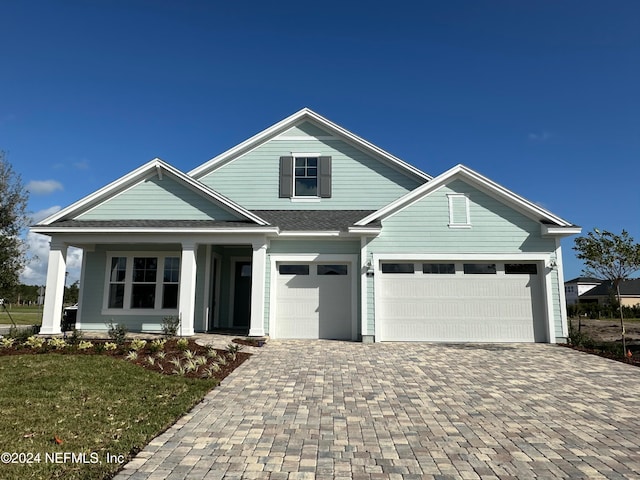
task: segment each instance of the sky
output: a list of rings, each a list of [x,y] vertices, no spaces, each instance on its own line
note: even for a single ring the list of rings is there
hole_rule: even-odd
[[[624,228],[640,242],[640,1],[403,1],[386,2],[325,0],[321,2],[108,0],[0,1],[0,146],[30,192],[29,208],[36,221],[78,200],[157,156],[186,172],[305,106],[435,177],[460,162],[588,231],[595,227],[619,233]],[[45,284],[48,238],[31,233],[26,237],[33,260],[21,277],[26,284]],[[582,274],[571,237],[562,241],[566,280]],[[69,284],[79,278],[81,251],[69,251]]]

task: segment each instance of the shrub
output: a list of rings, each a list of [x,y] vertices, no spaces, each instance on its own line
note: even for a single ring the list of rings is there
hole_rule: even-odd
[[[49,346],[57,350],[59,350],[63,349],[67,346],[67,342],[62,338],[50,338],[48,342]]]
[[[133,339],[135,340],[131,341],[130,348],[136,351],[138,351],[142,350],[146,346],[147,342],[146,340],[140,339]]]
[[[71,336],[68,337],[69,341],[72,345],[77,346],[81,341],[83,337],[83,336],[82,332],[74,328],[72,331]]]
[[[4,337],[0,339],[0,347],[5,348],[11,348],[14,344],[16,340],[15,338],[8,337]]]
[[[20,328],[11,326],[9,332],[8,337],[13,338],[18,342],[22,343],[26,342],[29,337],[33,335],[33,332],[31,328]]]
[[[188,340],[185,338],[180,338],[176,343],[176,345],[179,350],[184,351],[187,349],[188,345]]]
[[[104,345],[104,349],[108,351],[112,351],[117,349],[118,345],[116,343],[112,342],[105,342]]]
[[[166,339],[156,339],[151,342],[148,348],[151,353],[155,353],[160,351],[164,349],[166,343]]]
[[[123,324],[118,324],[114,325],[112,320],[108,325],[108,334],[109,338],[119,346],[124,345],[126,339],[127,329]]]
[[[167,337],[174,337],[177,335],[178,329],[180,322],[179,318],[175,316],[167,316],[163,318],[162,326],[161,327],[163,335]]]
[[[134,350],[132,350],[126,355],[126,359],[132,361],[134,361],[138,359],[138,352]]]
[[[92,348],[93,347],[93,343],[89,341],[85,341],[83,340],[79,342],[77,346],[78,350],[87,350]]]
[[[42,348],[45,342],[45,339],[34,335],[28,337],[26,341],[25,340],[24,345],[31,348],[32,349],[37,349]]]

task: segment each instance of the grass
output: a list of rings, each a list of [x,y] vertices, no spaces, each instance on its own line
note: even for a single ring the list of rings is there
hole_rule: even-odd
[[[42,317],[42,307],[38,306],[20,306],[14,305],[10,306],[6,305],[11,316],[17,325],[41,325]],[[0,307],[0,324],[11,324],[11,320],[4,307]]]
[[[120,467],[119,462],[107,463],[107,453],[113,458],[122,455],[127,459],[183,415],[216,385],[217,381],[162,375],[121,360],[101,355],[74,355],[45,354],[41,355],[13,355],[0,357],[0,452],[17,452],[40,454],[40,463],[0,465],[0,476],[4,479],[93,479],[110,478]],[[73,462],[69,459],[63,463],[46,463],[46,453],[50,457],[58,452],[86,453],[86,463]]]

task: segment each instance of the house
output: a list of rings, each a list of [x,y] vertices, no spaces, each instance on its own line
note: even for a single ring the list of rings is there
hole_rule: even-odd
[[[574,305],[578,303],[579,297],[588,291],[601,284],[603,280],[592,277],[578,277],[565,282],[565,296],[567,305]]]
[[[581,229],[461,164],[433,177],[314,112],[305,108],[186,173],[157,158],[33,226],[32,231],[51,236],[46,296],[41,334],[59,334],[67,247],[71,245],[84,250],[77,328],[102,331],[110,321],[144,332],[159,332],[164,316],[180,317],[182,335],[228,328],[247,335],[277,338],[343,339],[356,341],[557,342],[567,337],[560,238],[579,233]]]
[[[616,292],[611,281],[602,281],[601,284],[580,295],[579,299],[579,303],[597,303],[601,305],[610,304],[612,299],[615,299]],[[632,307],[640,304],[640,279],[632,279],[620,282],[621,305]]]

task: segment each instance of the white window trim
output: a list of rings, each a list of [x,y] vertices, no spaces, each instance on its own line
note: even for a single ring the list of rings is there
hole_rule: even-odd
[[[470,219],[470,206],[469,197],[465,194],[456,193],[454,194],[447,194],[448,203],[449,211],[449,221],[448,226],[451,228],[470,228],[472,227]],[[465,199],[465,205],[466,221],[463,223],[458,223],[454,221],[453,203],[454,203],[453,199],[461,197]]]
[[[313,196],[296,196],[296,190],[295,185],[296,181],[295,168],[296,158],[317,158],[318,163],[317,168],[316,181],[317,181],[316,185],[317,193],[319,190],[319,160],[322,155],[323,154],[315,152],[311,153],[305,152],[291,152],[291,156],[293,157],[292,166],[292,195],[289,200],[293,203],[317,203],[321,201],[321,197],[319,195]]]
[[[165,309],[161,308],[162,302],[162,292],[165,258],[170,257],[178,257],[182,263],[181,252],[177,251],[170,252],[166,251],[155,251],[151,252],[139,251],[130,251],[124,252],[112,251],[106,252],[105,274],[105,278],[103,294],[103,304],[101,312],[102,315],[118,316],[157,316],[178,315],[179,306],[174,309]],[[150,309],[136,308],[130,308],[132,288],[133,262],[133,257],[158,258],[158,269],[156,275],[156,282],[155,307]],[[109,297],[110,279],[111,273],[110,268],[113,257],[125,257],[127,260],[125,278],[125,291],[122,309],[116,308],[108,308]],[[178,284],[180,290],[180,278]]]

